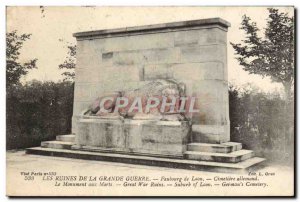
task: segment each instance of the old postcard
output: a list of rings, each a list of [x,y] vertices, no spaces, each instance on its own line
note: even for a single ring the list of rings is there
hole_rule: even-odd
[[[294,196],[294,78],[294,63],[295,36],[294,7],[116,7],[7,6],[6,11],[6,132],[7,196],[184,196]]]

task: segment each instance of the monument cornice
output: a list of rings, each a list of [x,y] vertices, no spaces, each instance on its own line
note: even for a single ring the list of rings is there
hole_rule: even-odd
[[[126,35],[132,35],[152,33],[163,32],[168,32],[188,29],[207,28],[214,26],[218,27],[224,30],[225,31],[227,31],[227,28],[231,26],[230,23],[220,18],[207,18],[209,19],[204,19],[184,21],[156,24],[152,25],[148,25],[129,27],[110,29],[98,30],[94,31],[78,32],[73,34],[73,36],[77,38],[77,40],[87,39],[92,38],[102,38]]]

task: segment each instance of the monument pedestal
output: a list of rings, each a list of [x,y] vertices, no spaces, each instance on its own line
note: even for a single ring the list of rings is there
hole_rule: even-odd
[[[245,172],[256,169],[266,159],[254,157],[254,152],[250,150],[244,150],[241,143],[230,142],[206,143],[196,141],[203,141],[201,134],[192,132],[191,122],[185,121],[161,121],[139,120],[125,119],[119,120],[99,119],[101,118],[87,116],[78,118],[78,134],[58,136],[55,141],[47,141],[41,143],[41,147],[31,148],[26,150],[26,154],[34,154],[82,159],[106,161],[155,166],[201,170],[219,172],[233,172],[238,173]],[[211,137],[209,133],[203,137]],[[217,136],[219,130],[215,130]],[[207,131],[214,132],[206,128]]]
[[[192,138],[191,142],[204,143],[218,144],[225,143],[230,141],[230,130],[229,125],[201,125],[193,124],[192,127]]]
[[[191,129],[191,123],[187,121],[167,121],[145,120],[134,120],[130,119],[118,120],[103,119],[95,117],[93,118],[81,118],[78,123],[76,139],[73,149],[91,150],[95,151],[112,152],[131,154],[154,156],[178,158],[182,158],[187,146],[189,140]]]
[[[247,150],[242,150],[241,143],[231,143],[231,142],[219,144],[191,143],[187,145],[187,150],[184,154],[184,158],[182,159],[167,157],[137,155],[136,153],[127,154],[110,149],[105,150],[105,149],[97,147],[78,147],[75,143],[75,135],[64,135],[62,136],[57,136],[55,141],[42,142],[41,147],[30,148],[26,149],[26,153],[30,154],[61,157],[90,160],[116,162],[123,163],[165,167],[208,171],[215,172],[238,173],[243,173],[255,170],[262,166],[265,159],[257,157],[251,157],[243,151],[249,151]]]

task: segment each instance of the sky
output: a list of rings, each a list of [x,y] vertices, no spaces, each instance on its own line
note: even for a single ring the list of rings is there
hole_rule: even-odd
[[[198,19],[219,17],[224,19],[231,23],[231,27],[228,29],[228,76],[229,82],[239,86],[245,86],[250,82],[265,92],[282,91],[282,85],[278,83],[274,83],[268,78],[263,78],[258,75],[250,75],[240,66],[235,58],[234,51],[229,42],[240,43],[245,35],[243,31],[239,29],[243,14],[250,16],[253,21],[257,22],[257,26],[262,29],[261,36],[263,36],[263,29],[266,25],[266,20],[268,16],[267,7],[161,7],[72,7],[45,7],[43,11],[38,7],[7,7],[7,32],[16,30],[20,33],[32,33],[31,39],[25,43],[21,51],[20,61],[26,62],[28,59],[37,58],[37,63],[38,69],[31,70],[22,80],[27,81],[34,79],[45,81],[56,81],[64,79],[61,73],[64,71],[58,69],[58,65],[64,62],[67,52],[67,45],[71,43],[76,45],[76,41],[72,34],[76,32],[106,29],[145,25]],[[292,7],[280,7],[279,11],[288,13],[291,17],[294,11]]]

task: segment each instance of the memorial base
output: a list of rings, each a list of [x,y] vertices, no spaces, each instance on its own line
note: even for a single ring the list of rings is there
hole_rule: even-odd
[[[84,117],[84,118],[79,119],[77,133],[75,141],[76,145],[73,146],[73,149],[91,150],[107,152],[143,155],[165,157],[182,158],[186,150],[191,131],[191,123],[187,121],[168,121],[146,120],[131,120],[133,119],[116,120]]]
[[[256,170],[264,165],[265,158],[255,157],[251,150],[243,150],[240,143],[229,142],[221,144],[193,143],[188,143],[186,149],[187,149],[181,157],[177,157],[157,154],[146,155],[142,153],[134,152],[129,154],[121,150],[116,149],[87,146],[78,147],[75,143],[75,135],[63,135],[57,137],[55,141],[50,141],[42,142],[41,147],[29,148],[25,150],[27,154],[61,157],[90,160],[115,162],[133,164],[152,166],[169,167],[169,168],[199,170],[215,172],[238,173],[243,173]]]

